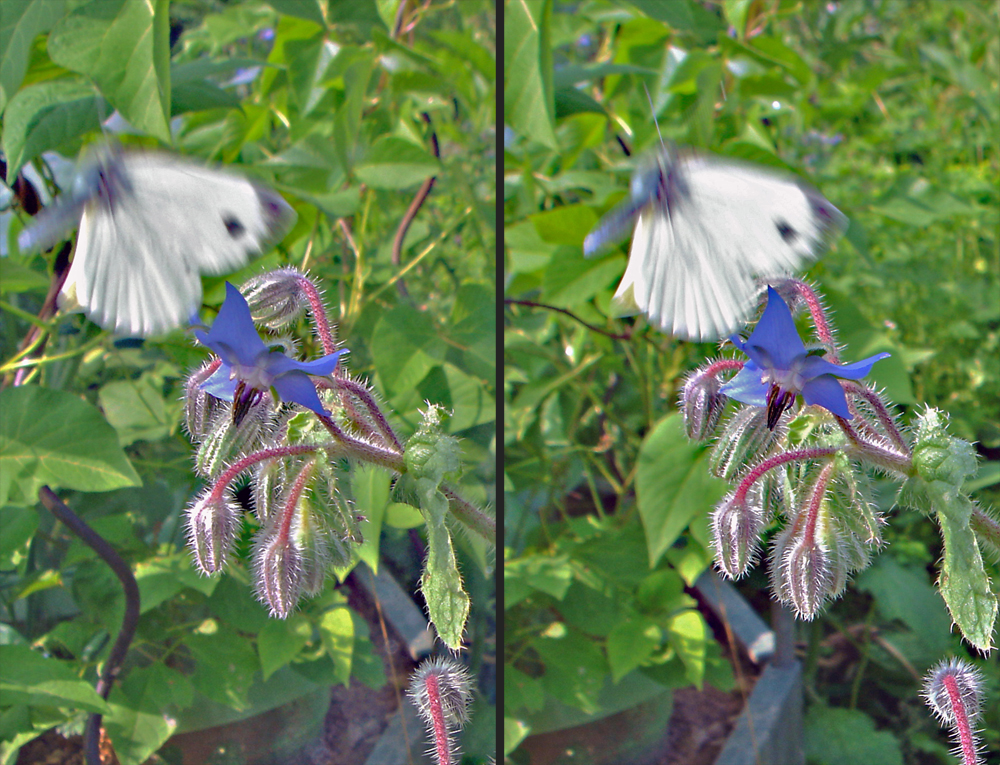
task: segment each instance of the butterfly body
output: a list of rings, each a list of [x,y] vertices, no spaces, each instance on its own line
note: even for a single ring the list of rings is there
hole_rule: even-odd
[[[633,227],[632,242],[625,274],[614,298],[617,306],[627,312],[641,312],[664,331],[692,340],[712,340],[735,332],[750,315],[765,281],[789,275],[819,256],[826,238],[846,227],[846,218],[816,191],[792,177],[778,172],[702,154],[679,154],[666,147],[633,174],[629,198],[605,217],[584,241],[584,253],[588,258],[608,249]]]
[[[82,168],[68,193],[36,217],[35,223],[18,238],[22,250],[45,249],[60,241],[70,228],[80,225],[73,262],[60,296],[60,307],[69,310],[81,309],[96,323],[120,334],[140,336],[156,335],[186,323],[197,310],[201,299],[201,274],[224,274],[241,268],[270,242],[284,234],[295,220],[295,213],[278,194],[232,173],[204,167],[167,153],[114,150],[102,151]]]

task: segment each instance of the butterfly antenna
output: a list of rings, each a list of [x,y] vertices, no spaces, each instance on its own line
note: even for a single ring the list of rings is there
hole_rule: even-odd
[[[661,145],[664,149],[666,148],[659,128],[658,121],[656,117],[655,110],[650,93],[644,81],[643,83],[643,87],[647,97],[650,106],[650,110]]]

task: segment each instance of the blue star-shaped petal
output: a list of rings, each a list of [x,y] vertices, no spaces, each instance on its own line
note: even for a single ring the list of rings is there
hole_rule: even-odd
[[[234,402],[234,413],[249,406],[251,399],[257,400],[266,390],[273,388],[282,401],[297,403],[319,414],[327,414],[308,375],[327,376],[333,372],[345,348],[311,362],[299,362],[278,351],[270,351],[257,332],[246,300],[234,286],[226,282],[226,298],[209,332],[195,331],[197,339],[217,355],[222,363],[217,371],[202,384],[201,388],[214,397]]]
[[[817,405],[845,419],[852,419],[843,389],[836,379],[858,379],[867,375],[876,361],[888,357],[890,353],[881,353],[851,364],[841,365],[827,361],[815,353],[807,351],[796,330],[789,308],[773,288],[768,287],[768,301],[762,317],[746,342],[737,336],[731,338],[734,345],[746,354],[750,359],[733,379],[721,387],[720,392],[743,403],[768,407],[767,426],[773,430],[783,412],[790,408],[796,395],[801,394],[806,404]]]

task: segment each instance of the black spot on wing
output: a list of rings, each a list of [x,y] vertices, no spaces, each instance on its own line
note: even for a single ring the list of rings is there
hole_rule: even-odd
[[[787,243],[793,243],[798,237],[798,231],[784,220],[778,219],[774,221],[777,230],[783,241]]]
[[[246,233],[246,228],[236,216],[230,213],[230,214],[223,214],[223,222],[227,231],[232,239],[238,240],[244,237]]]

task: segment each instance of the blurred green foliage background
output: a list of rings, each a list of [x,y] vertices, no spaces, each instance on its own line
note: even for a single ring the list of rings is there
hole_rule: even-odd
[[[54,167],[53,151],[72,162],[84,145],[107,139],[100,121],[116,111],[131,127],[117,138],[128,147],[166,146],[195,160],[230,166],[279,190],[298,212],[298,222],[278,248],[227,278],[235,284],[266,269],[290,264],[306,270],[323,288],[338,340],[349,350],[348,372],[369,381],[401,439],[411,436],[428,401],[454,412],[444,427],[460,438],[464,471],[458,492],[484,508],[495,502],[496,336],[496,8],[486,0],[429,3],[224,0],[5,0],[0,21],[0,103],[7,184],[26,163]],[[18,375],[12,361],[42,305],[53,273],[53,254],[23,256],[16,247],[17,234],[29,220],[7,197],[0,332],[5,388],[0,394],[3,480],[0,484],[0,644],[48,657],[15,705],[5,707],[0,758],[9,763],[19,744],[54,724],[80,725],[91,707],[82,703],[121,623],[123,593],[102,562],[35,503],[38,485],[48,483],[125,557],[140,580],[144,609],[133,648],[105,720],[122,762],[142,762],[176,731],[215,725],[219,717],[248,715],[310,692],[329,704],[329,686],[352,681],[378,688],[388,682],[362,616],[349,607],[341,582],[350,570],[331,571],[325,591],[286,621],[274,621],[254,598],[247,567],[236,563],[222,578],[200,579],[190,565],[183,523],[185,505],[199,489],[182,423],[183,378],[207,356],[182,330],[140,344],[119,342],[77,314],[41,324],[44,341]],[[367,520],[360,558],[372,566],[388,565],[411,594],[420,575],[423,519],[386,472],[344,465],[341,492]],[[455,543],[473,608],[467,634],[473,671],[484,681],[464,747],[474,763],[494,754],[490,638],[495,628],[494,551],[467,535]],[[21,431],[11,395],[51,402],[35,419],[45,427]],[[210,323],[224,297],[224,278],[206,279],[202,316]],[[433,176],[434,186],[407,229],[399,228],[419,187]],[[44,694],[40,685],[68,671],[77,679],[65,696]],[[321,352],[305,321],[297,328],[300,357],[313,358]],[[76,458],[91,460],[86,470],[72,470]]]
[[[719,2],[548,2],[505,3],[504,74],[504,406],[506,751],[513,752],[526,734],[561,725],[552,710],[572,706],[583,720],[617,710],[609,692],[628,671],[669,688],[713,675],[724,688],[727,674],[706,646],[692,659],[692,640],[678,640],[676,619],[694,608],[682,591],[708,564],[706,516],[719,496],[715,487],[689,484],[705,467],[670,419],[684,375],[718,350],[710,345],[678,342],[636,319],[610,319],[610,299],[625,269],[625,246],[604,258],[583,260],[581,242],[600,216],[626,194],[634,157],[656,150],[662,137],[727,156],[792,170],[815,186],[852,220],[848,232],[806,274],[826,297],[849,360],[886,350],[894,354],[869,376],[898,405],[904,421],[926,404],[950,414],[952,434],[976,442],[982,461],[979,476],[968,488],[987,506],[996,506],[1000,479],[1000,42],[996,4],[969,1]],[[918,699],[919,675],[946,652],[965,653],[933,588],[940,545],[936,525],[921,517],[893,512],[895,484],[880,483],[880,507],[889,514],[888,548],[825,615],[800,629],[809,702],[807,749],[812,762],[950,763],[947,741]],[[995,657],[980,663],[988,673],[985,742],[1000,748],[1000,678]],[[767,574],[758,569],[740,588],[761,609],[767,610]],[[850,645],[855,657],[831,671],[835,645]],[[836,751],[814,733],[834,729],[846,748]],[[686,634],[714,642],[703,625]],[[620,664],[624,644],[635,660]],[[654,515],[670,528],[649,526]]]

